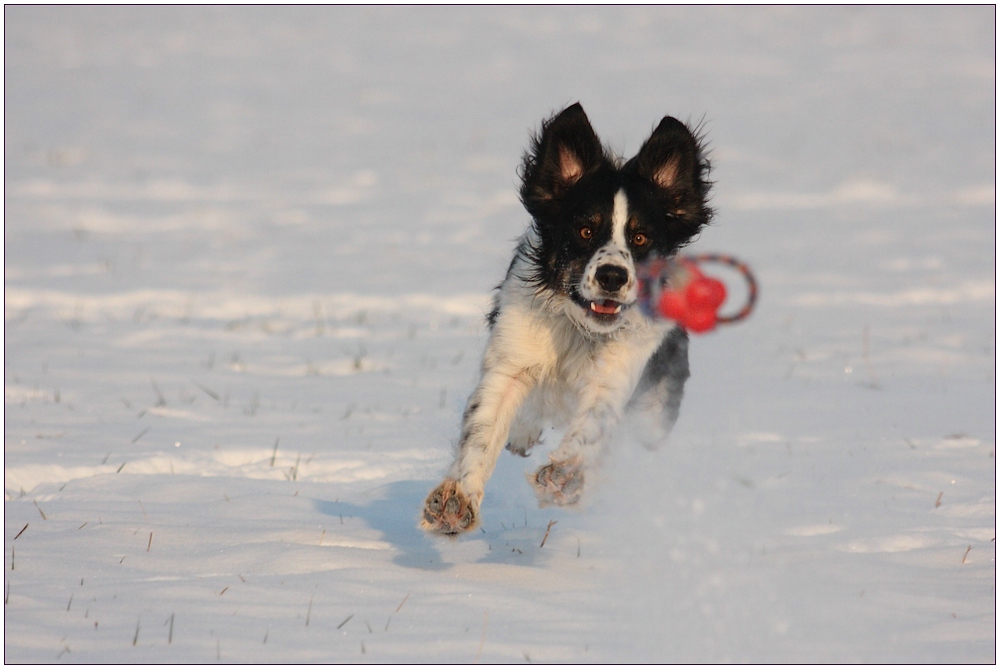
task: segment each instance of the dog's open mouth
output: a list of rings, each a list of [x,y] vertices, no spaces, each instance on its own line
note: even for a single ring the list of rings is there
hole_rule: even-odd
[[[575,288],[570,291],[570,298],[585,311],[588,317],[592,319],[596,322],[605,325],[613,325],[631,305],[612,299],[590,299],[584,298]]]
[[[616,316],[622,311],[623,305],[615,300],[598,300],[589,302],[589,310],[593,313],[602,316]]]

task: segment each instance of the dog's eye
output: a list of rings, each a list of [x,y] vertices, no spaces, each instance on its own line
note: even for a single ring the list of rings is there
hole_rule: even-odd
[[[579,234],[582,239],[586,240],[590,240],[593,236],[593,232],[592,228],[586,226],[579,229]]]
[[[640,232],[635,234],[632,239],[634,245],[640,247],[645,246],[650,243],[649,237],[645,234]]]

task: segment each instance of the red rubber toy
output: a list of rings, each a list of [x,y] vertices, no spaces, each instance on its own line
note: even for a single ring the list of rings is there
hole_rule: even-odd
[[[746,318],[755,304],[757,293],[756,281],[746,264],[728,256],[713,254],[696,256],[680,256],[668,259],[654,258],[646,262],[640,270],[640,292],[646,313],[675,321],[690,332],[701,333],[713,330],[717,325],[737,322]],[[747,304],[736,314],[729,316],[719,316],[718,311],[726,299],[727,293],[725,284],[717,279],[705,275],[698,265],[703,262],[715,262],[729,265],[737,269],[747,282],[749,290]]]

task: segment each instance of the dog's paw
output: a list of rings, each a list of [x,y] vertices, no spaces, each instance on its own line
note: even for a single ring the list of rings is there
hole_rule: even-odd
[[[578,501],[582,493],[584,481],[584,474],[581,461],[578,457],[570,460],[559,462],[552,462],[539,468],[533,477],[529,478],[535,489],[541,507],[551,505],[566,506],[574,504]]]
[[[506,450],[516,455],[523,457],[528,457],[534,444],[533,442],[520,440],[516,441],[512,440],[506,444]]]
[[[542,431],[536,428],[530,431],[525,431],[512,429],[509,441],[506,446],[506,450],[521,457],[528,457],[532,449],[542,441]]]
[[[457,481],[453,479],[447,479],[430,493],[425,502],[421,524],[423,529],[440,534],[452,536],[468,531],[476,527],[479,523],[478,512],[478,504],[469,496],[459,490]]]

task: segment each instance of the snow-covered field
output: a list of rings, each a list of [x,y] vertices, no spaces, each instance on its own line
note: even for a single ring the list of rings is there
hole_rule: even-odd
[[[995,8],[798,8],[96,8],[7,6],[5,17],[5,414],[4,649],[7,662],[995,662]],[[582,510],[538,509],[522,474],[542,460],[503,456],[483,507],[483,531],[453,542],[417,530],[418,508],[447,465],[486,336],[482,317],[527,218],[516,199],[516,167],[530,131],[549,113],[578,99],[605,140],[630,156],[663,114],[704,122],[713,150],[717,220],[692,249],[736,253],[758,270],[763,296],[751,321],[692,341],[692,378],[672,440],[656,452],[620,442]]]

